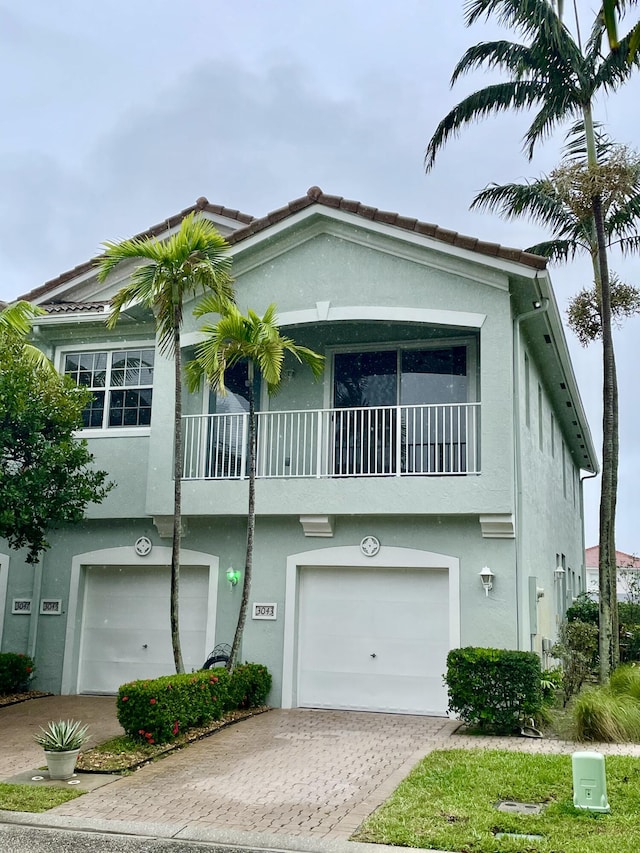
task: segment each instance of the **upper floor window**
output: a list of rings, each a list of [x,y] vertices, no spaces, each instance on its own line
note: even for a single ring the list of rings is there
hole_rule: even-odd
[[[84,428],[107,428],[149,426],[151,415],[154,357],[154,349],[133,349],[129,350],[74,352],[64,354],[64,373],[69,376],[79,385],[89,388],[93,394],[93,398],[83,412]]]

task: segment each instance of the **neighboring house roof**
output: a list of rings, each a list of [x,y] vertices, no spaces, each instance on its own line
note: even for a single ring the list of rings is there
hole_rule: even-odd
[[[636,568],[640,569],[640,558],[636,556],[620,551],[616,550],[616,566],[619,568]],[[599,546],[593,546],[585,550],[585,564],[586,568],[597,568],[599,564]]]
[[[506,260],[541,270],[546,268],[547,259],[521,250],[467,236],[417,219],[386,211],[338,196],[326,194],[315,185],[307,191],[306,195],[292,201],[260,218],[256,218],[225,206],[211,204],[205,197],[200,197],[195,204],[136,235],[132,239],[144,239],[148,237],[157,237],[177,226],[189,214],[198,210],[206,211],[239,222],[239,227],[225,238],[230,244],[235,245],[277,223],[315,204],[351,213],[368,220],[392,226],[434,239],[438,241],[487,256]],[[93,258],[65,272],[20,297],[29,300],[40,300],[49,292],[87,272],[96,266],[97,258]]]

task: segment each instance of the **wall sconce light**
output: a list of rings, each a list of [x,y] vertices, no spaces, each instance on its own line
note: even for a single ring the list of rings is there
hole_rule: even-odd
[[[235,587],[238,583],[240,577],[240,573],[238,570],[234,570],[230,565],[226,572],[226,577],[231,586],[231,587]]]
[[[565,571],[564,567],[560,564],[558,564],[555,569],[554,572],[554,576],[556,581],[561,581],[564,575],[565,575]]]
[[[492,589],[493,585],[493,580],[495,576],[491,569],[486,565],[479,574],[482,585],[485,591],[485,594],[488,598],[488,592]]]

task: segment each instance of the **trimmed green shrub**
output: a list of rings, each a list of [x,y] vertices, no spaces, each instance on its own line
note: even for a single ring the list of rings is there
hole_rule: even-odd
[[[235,707],[245,709],[264,705],[272,683],[272,676],[264,665],[253,663],[244,663],[236,666],[231,672],[230,691]]]
[[[604,687],[585,691],[575,699],[572,710],[573,734],[576,740],[606,742],[627,742],[640,740],[640,702],[625,694],[613,693]]]
[[[232,705],[229,689],[230,676],[224,668],[206,671],[161,677],[151,680],[141,680],[122,685],[119,689],[117,699],[117,715],[120,723],[127,734],[133,738],[145,740],[150,743],[160,743],[170,741],[186,730],[219,719]]]
[[[578,621],[598,626],[599,622],[599,607],[598,602],[588,593],[584,592],[579,594],[573,604],[566,610],[566,621],[571,622]]]
[[[467,725],[499,733],[511,732],[524,721],[536,716],[542,707],[541,674],[540,661],[536,653],[488,648],[466,647],[450,651],[447,660],[447,672],[445,680],[448,687],[449,710],[458,714]]]
[[[35,665],[33,659],[26,655],[7,652],[9,653],[0,653],[0,695],[7,695],[28,690],[28,684],[32,677],[35,670]]]
[[[236,708],[248,708],[263,705],[271,685],[271,675],[263,665],[247,663],[238,666],[230,673],[223,667],[186,674],[166,676],[151,680],[140,680],[122,685],[119,689],[117,699],[117,713],[119,722],[130,737],[150,743],[161,743],[170,741],[187,730],[221,718],[225,713]]]

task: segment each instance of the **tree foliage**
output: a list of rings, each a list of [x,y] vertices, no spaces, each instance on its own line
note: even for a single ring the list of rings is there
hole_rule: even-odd
[[[0,334],[0,496],[0,534],[12,548],[27,548],[27,563],[37,563],[41,552],[49,547],[47,531],[62,524],[79,522],[83,518],[87,504],[101,502],[111,487],[107,480],[107,472],[92,469],[93,457],[87,448],[86,442],[75,437],[74,431],[82,427],[82,411],[90,394],[44,368],[35,366],[17,336]]]

